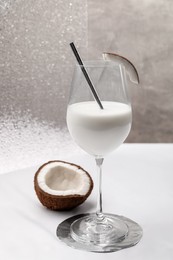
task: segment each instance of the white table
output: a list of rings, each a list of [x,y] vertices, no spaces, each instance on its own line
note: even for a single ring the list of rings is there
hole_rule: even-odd
[[[92,194],[84,204],[76,209],[68,212],[55,212],[48,210],[41,205],[36,196],[33,186],[33,180],[35,172],[38,167],[29,168],[3,175],[0,175],[0,259],[5,260],[36,260],[79,259],[86,260],[84,259],[131,260],[173,260],[173,144],[124,144],[114,153],[107,157],[104,164],[103,185],[103,195],[104,211],[121,215],[128,217],[139,223],[142,227],[144,232],[143,237],[139,244],[131,248],[108,254],[94,253],[77,250],[69,247],[62,243],[56,236],[56,228],[59,223],[65,219],[75,214],[94,211],[96,203],[96,183],[95,164],[91,157],[83,153],[74,157],[64,159],[72,162],[77,163],[89,171],[93,178],[95,183],[95,188]]]

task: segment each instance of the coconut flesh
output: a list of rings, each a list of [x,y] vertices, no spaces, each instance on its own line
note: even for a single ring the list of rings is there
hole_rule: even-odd
[[[67,210],[75,207],[79,205],[85,201],[90,194],[93,188],[93,182],[90,176],[84,169],[77,165],[62,161],[50,161],[39,168],[35,175],[34,182],[35,190],[38,197],[41,203],[48,208],[55,210]]]
[[[138,72],[133,63],[126,58],[118,54],[114,53],[103,53],[102,55],[104,60],[112,61],[118,64],[120,64],[124,66],[126,70],[127,74],[128,74],[131,81],[132,82],[136,84],[139,84],[139,77]]]

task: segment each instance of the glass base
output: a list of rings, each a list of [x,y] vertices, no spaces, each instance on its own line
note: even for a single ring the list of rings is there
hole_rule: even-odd
[[[131,220],[122,216],[115,215],[111,214],[104,214],[103,217],[97,217],[96,214],[85,214],[81,215],[74,216],[64,221],[58,226],[57,231],[57,237],[68,245],[75,248],[95,252],[111,252],[119,250],[125,248],[133,246],[138,243],[142,236],[142,229],[138,224]]]

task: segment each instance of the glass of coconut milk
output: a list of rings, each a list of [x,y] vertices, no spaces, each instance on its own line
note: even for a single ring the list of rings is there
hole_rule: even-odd
[[[98,200],[96,212],[91,214],[85,214],[82,216],[77,216],[70,225],[69,235],[72,247],[74,247],[96,252],[110,252],[135,245],[140,239],[142,235],[142,230],[137,223],[125,217],[112,214],[107,214],[102,211],[102,190],[101,186],[102,180],[102,165],[105,157],[119,147],[125,140],[130,132],[132,120],[132,110],[128,90],[126,76],[126,71],[124,66],[115,62],[109,61],[91,61],[85,63],[85,68],[97,92],[103,108],[101,109],[98,104],[94,99],[93,95],[83,74],[80,65],[76,65],[73,78],[69,102],[67,110],[67,125],[70,133],[76,144],[89,154],[95,158],[99,177]]]

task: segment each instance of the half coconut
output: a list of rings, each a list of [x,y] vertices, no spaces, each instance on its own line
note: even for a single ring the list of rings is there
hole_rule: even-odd
[[[36,173],[34,179],[34,185],[37,196],[41,203],[46,207],[53,210],[68,210],[76,207],[84,202],[90,194],[93,188],[93,181],[89,173],[79,166],[78,165],[63,161],[49,161],[41,166]]]

